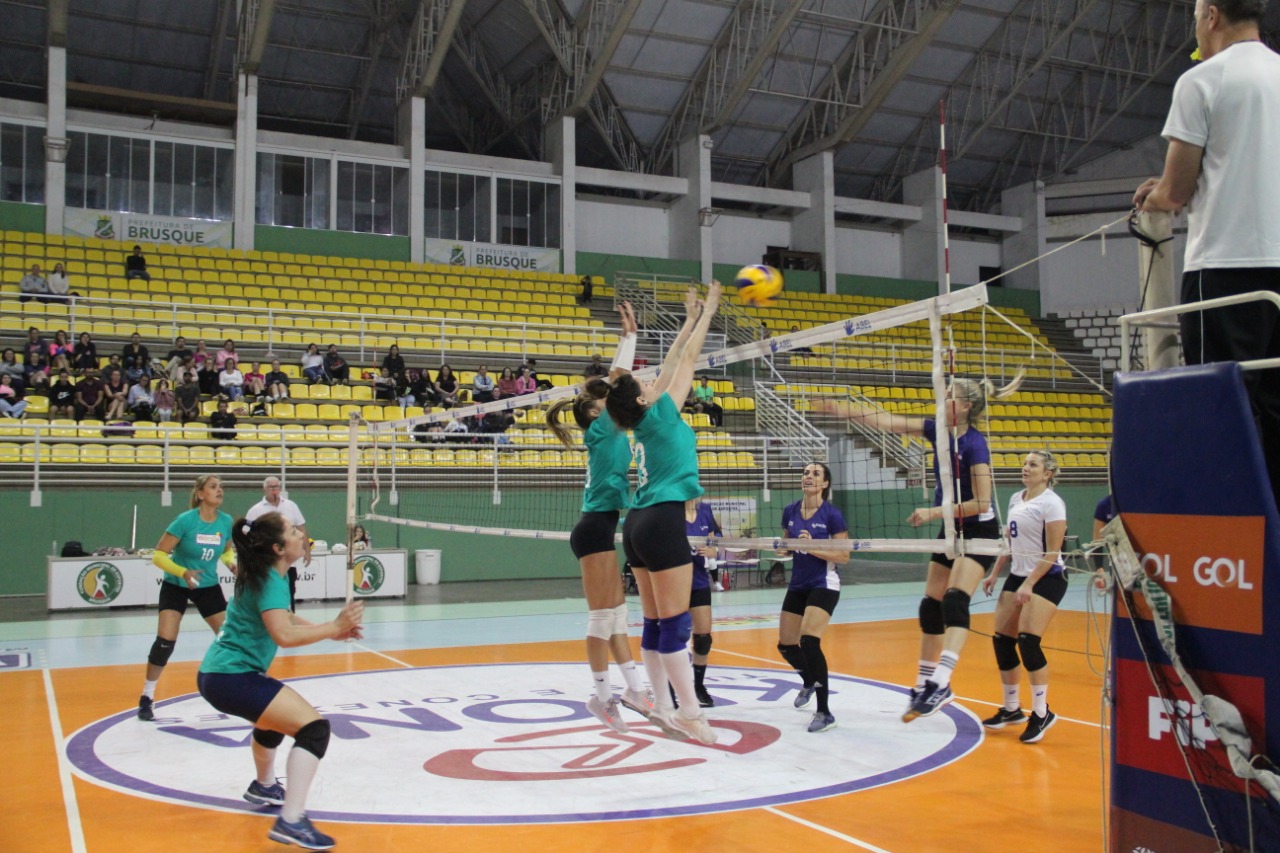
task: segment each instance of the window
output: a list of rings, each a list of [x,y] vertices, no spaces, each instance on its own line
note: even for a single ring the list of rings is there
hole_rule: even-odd
[[[509,245],[560,248],[560,188],[557,184],[500,178],[497,184],[498,242]]]
[[[408,168],[347,161],[339,161],[337,165],[337,209],[335,230],[408,236]]]
[[[6,123],[0,123],[0,199],[13,202],[44,203],[45,172],[43,144],[44,128],[40,127]]]
[[[330,163],[327,159],[278,154],[258,153],[256,221],[260,224],[325,229],[329,228]]]
[[[492,238],[490,218],[491,206],[489,177],[485,176],[426,170],[424,184],[424,236],[430,238],[479,242],[490,242]]]
[[[65,200],[68,207],[108,210],[179,217],[226,220],[233,217],[234,155],[232,148],[149,140],[70,131],[71,142],[67,165]]]

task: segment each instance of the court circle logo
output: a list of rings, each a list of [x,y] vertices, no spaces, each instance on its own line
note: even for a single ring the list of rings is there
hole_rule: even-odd
[[[707,685],[718,704],[708,715],[720,739],[714,747],[668,739],[640,716],[627,710],[628,734],[607,731],[586,711],[582,664],[516,663],[403,669],[298,678],[288,682],[329,720],[333,736],[307,811],[316,820],[397,824],[487,824],[597,821],[712,813],[783,804],[854,792],[910,778],[962,758],[983,740],[981,724],[973,713],[954,705],[905,727],[899,719],[908,694],[904,687],[832,675],[832,704],[844,727],[816,736],[806,732],[809,717],[792,707],[801,682],[781,669],[717,667],[707,675]],[[157,703],[155,724],[139,724],[133,708],[92,723],[70,737],[65,751],[76,773],[90,782],[136,796],[227,811],[259,811],[240,798],[252,769],[249,722],[217,713],[195,693]]]
[[[95,605],[108,605],[122,593],[124,582],[123,574],[115,565],[108,562],[94,562],[85,566],[77,577],[76,589],[83,601]]]
[[[384,583],[386,576],[386,572],[382,563],[373,556],[358,556],[353,563],[353,582],[355,594],[367,596],[376,593]]]

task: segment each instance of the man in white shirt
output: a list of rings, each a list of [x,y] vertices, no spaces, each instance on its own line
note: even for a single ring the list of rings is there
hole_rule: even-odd
[[[281,480],[274,476],[269,476],[263,482],[263,499],[250,508],[244,518],[250,522],[269,512],[279,512],[302,531],[304,544],[304,567],[309,566],[311,562],[311,541],[307,534],[305,519],[296,503],[282,496]],[[290,590],[290,610],[294,610],[298,574],[296,565],[291,565],[288,570]]]
[[[1262,290],[1280,292],[1280,174],[1268,152],[1280,151],[1280,57],[1260,41],[1260,25],[1268,0],[1196,0],[1195,33],[1202,63],[1186,71],[1176,84],[1168,118],[1162,134],[1170,142],[1162,176],[1143,182],[1133,197],[1135,207],[1145,212],[1187,210],[1187,240],[1182,287],[1183,303]],[[1280,357],[1280,311],[1256,302],[1181,316],[1184,359],[1189,364]],[[1280,370],[1247,371],[1245,375],[1274,489],[1280,495]]]

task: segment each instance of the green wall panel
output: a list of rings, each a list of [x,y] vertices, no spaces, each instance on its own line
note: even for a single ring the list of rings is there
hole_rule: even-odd
[[[324,230],[257,225],[255,229],[255,248],[259,251],[287,252],[314,255],[401,261],[410,261],[410,239],[406,237]]]
[[[938,294],[937,282],[856,275],[838,274],[836,284],[837,293],[844,295],[856,295],[915,300],[929,298]],[[1040,316],[1040,291],[1007,288],[992,286],[988,290],[990,304],[997,307],[1021,308],[1034,318]],[[956,284],[955,289],[961,288]]]
[[[26,232],[45,233],[45,226],[46,214],[44,205],[0,201],[0,230],[14,230]]]

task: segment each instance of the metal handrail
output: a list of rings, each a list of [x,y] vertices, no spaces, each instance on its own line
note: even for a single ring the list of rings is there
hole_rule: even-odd
[[[1121,365],[1126,367],[1131,364],[1131,344],[1130,327],[1159,326],[1159,321],[1186,313],[1200,312],[1209,309],[1260,301],[1270,302],[1280,311],[1280,294],[1269,291],[1252,291],[1246,293],[1182,304],[1175,306],[1125,314],[1120,317],[1121,337]],[[1280,368],[1280,358],[1258,359],[1239,362],[1242,369],[1247,370]]]

